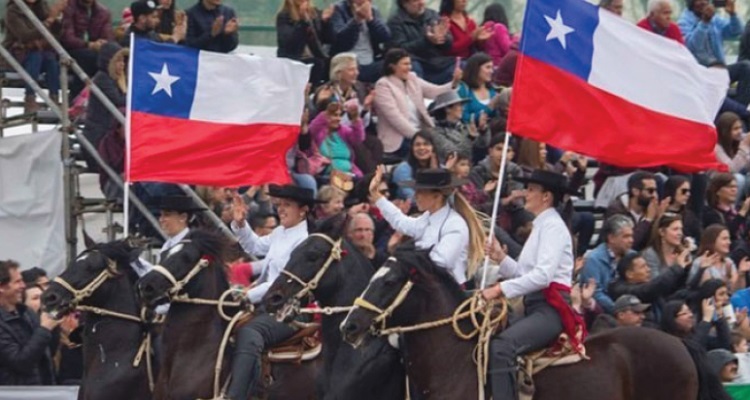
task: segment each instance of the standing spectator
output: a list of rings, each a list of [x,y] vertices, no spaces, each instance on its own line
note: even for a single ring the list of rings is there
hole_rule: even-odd
[[[636,250],[641,250],[646,247],[650,237],[652,222],[662,213],[661,208],[666,209],[667,203],[659,204],[656,182],[654,175],[648,172],[640,171],[634,173],[628,178],[627,185],[628,192],[621,195],[612,200],[605,213],[605,218],[617,214],[625,215],[632,220],[635,225],[634,230],[634,241],[633,248]]]
[[[493,30],[488,27],[482,26],[478,28],[474,20],[468,14],[466,10],[468,0],[442,0],[440,6],[439,12],[442,18],[447,18],[449,25],[449,30],[453,37],[453,42],[451,47],[447,54],[451,56],[458,57],[465,59],[469,58],[476,48],[482,47],[485,42],[492,36]]]
[[[678,265],[685,257],[691,253],[691,249],[683,240],[684,236],[682,219],[679,214],[669,213],[665,213],[655,221],[649,242],[649,246],[641,253],[646,262],[649,266],[653,277],[657,277],[674,265]]]
[[[462,122],[463,106],[468,100],[460,97],[456,91],[450,91],[439,95],[431,105],[430,112],[435,118],[436,127],[433,131],[433,137],[435,141],[435,151],[441,163],[446,163],[450,154],[455,153],[470,162],[475,151],[485,153],[490,139],[490,131],[486,115],[480,113],[480,117],[467,123]]]
[[[167,41],[175,43],[179,43],[184,40],[186,32],[186,28],[185,24],[176,26],[173,30],[173,34],[165,39],[158,33],[159,21],[158,9],[154,0],[136,0],[131,4],[130,8],[133,19],[132,23],[119,43],[124,47],[129,47],[131,33],[137,38],[145,39],[157,42]]]
[[[187,10],[187,30],[185,40],[185,45],[203,50],[225,53],[233,51],[239,43],[238,34],[239,23],[234,10],[230,7],[223,5],[221,0],[199,0],[197,4]]]
[[[727,67],[731,83],[738,83],[736,100],[747,106],[750,102],[750,61],[740,61],[732,65],[727,64],[723,48],[723,40],[739,38],[742,32],[742,24],[735,11],[735,0],[727,0],[724,8],[729,17],[727,18],[716,15],[715,7],[706,0],[687,0],[687,7],[679,18],[678,23],[688,48],[700,64],[710,67],[715,66]]]
[[[414,179],[414,177],[419,170],[434,169],[440,166],[437,155],[435,152],[435,142],[432,135],[427,131],[419,131],[413,138],[411,142],[411,148],[406,160],[397,165],[393,171],[392,182],[398,186],[396,194],[398,198],[414,200],[415,191],[413,188],[402,186],[403,183]]]
[[[182,10],[178,10],[176,6],[176,0],[159,0],[158,14],[159,18],[159,22],[156,30],[159,35],[161,35],[164,40],[168,40],[174,33],[175,29],[182,26],[182,30],[186,33],[187,25],[186,13]]]
[[[649,0],[648,5],[648,15],[637,23],[638,26],[649,31],[684,44],[684,40],[679,28],[671,19],[673,10],[671,0]]]
[[[25,286],[31,286],[35,285],[40,287],[42,290],[46,290],[49,285],[49,279],[46,271],[41,268],[37,267],[33,267],[29,269],[21,272],[21,273]]]
[[[63,15],[60,42],[88,76],[93,76],[97,69],[97,63],[100,49],[106,42],[114,39],[111,16],[110,11],[96,0],[69,0]],[[70,87],[70,99],[75,98],[85,85],[76,75]]]
[[[356,213],[351,218],[348,225],[347,237],[351,242],[371,263],[373,267],[378,268],[384,263],[388,256],[385,252],[378,250],[374,245],[374,234],[375,226],[372,217],[365,213]]]
[[[406,154],[413,136],[423,128],[433,128],[434,124],[426,109],[425,98],[433,99],[440,94],[449,91],[454,88],[461,76],[460,68],[455,69],[452,82],[439,86],[430,83],[418,77],[412,71],[412,61],[407,51],[400,49],[391,49],[386,53],[384,61],[384,76],[376,82],[374,103],[378,116],[377,130],[379,139],[383,142],[384,153],[403,158]]]
[[[331,27],[334,36],[330,54],[335,55],[344,52],[349,52],[354,54],[359,65],[360,75],[360,80],[370,83],[375,83],[381,76],[383,68],[382,61],[385,46],[391,39],[391,34],[386,22],[376,7],[372,4],[372,0],[342,0],[335,5],[333,14],[331,18]]]
[[[506,12],[502,4],[498,3],[492,3],[485,8],[484,13],[484,19],[482,23],[483,28],[492,32],[491,36],[484,42],[484,51],[492,58],[493,64],[496,68],[499,67],[501,59],[509,52],[511,44],[511,37],[509,31],[509,25]]]
[[[597,286],[593,299],[606,311],[612,313],[614,302],[607,292],[610,284],[617,276],[617,264],[622,257],[632,252],[633,238],[633,222],[622,215],[615,215],[605,220],[602,231],[603,242],[590,252],[586,258],[581,274],[581,279],[585,282],[593,279]]]
[[[363,142],[365,135],[357,104],[350,101],[344,104],[336,102],[329,103],[325,112],[321,112],[310,124],[310,136],[322,155],[329,159],[332,163],[322,173],[330,176],[334,170],[360,177],[362,173],[355,163],[353,147]],[[351,123],[350,127],[341,123],[344,107]]]
[[[429,82],[436,84],[441,84],[451,81],[451,75],[454,70],[455,58],[444,55],[452,48],[453,40],[447,19],[441,19],[436,11],[426,8],[426,0],[397,0],[398,9],[388,22],[392,37],[391,47],[396,47],[404,49],[412,59],[414,70],[417,75]]]
[[[664,186],[664,197],[670,201],[666,211],[681,215],[682,221],[684,237],[690,238],[694,246],[700,240],[702,227],[700,219],[695,214],[688,206],[692,193],[692,185],[689,178],[681,175],[674,175],[669,177]]]
[[[129,55],[129,49],[120,47],[117,43],[111,42],[103,45],[99,54],[99,71],[93,76],[93,83],[97,85],[108,99],[118,108],[124,108],[126,104],[127,78],[126,67],[126,59]],[[91,96],[86,111],[83,134],[97,150],[104,135],[115,127],[115,118],[96,96]],[[89,169],[98,170],[97,164],[90,155],[84,152]]]
[[[715,147],[716,157],[718,161],[727,166],[729,172],[733,174],[737,183],[740,193],[737,200],[741,202],[748,193],[748,183],[746,175],[750,166],[750,134],[742,138],[743,130],[742,122],[737,114],[728,111],[723,113],[717,118],[716,125],[718,133],[718,141]]]
[[[599,7],[600,7],[618,16],[622,17],[624,8],[624,0],[600,0]]]
[[[715,173],[710,180],[707,189],[707,205],[703,212],[703,226],[704,228],[714,224],[720,224],[726,226],[733,241],[745,236],[748,212],[750,212],[750,198],[746,199],[738,211],[735,207],[738,195],[738,187],[737,182],[733,175],[729,173]]]
[[[52,339],[52,330],[60,323],[45,312],[39,316],[21,303],[25,287],[19,269],[18,263],[8,260],[0,262],[0,384],[5,386],[12,385],[54,385],[54,372],[49,350]]]
[[[467,60],[462,80],[457,91],[461,97],[469,100],[468,104],[464,107],[463,118],[464,123],[469,123],[473,120],[476,124],[482,118],[482,114],[487,116],[484,118],[491,119],[497,115],[498,102],[500,98],[496,90],[491,86],[493,70],[493,64],[490,56],[484,53],[476,53]]]
[[[17,5],[13,1],[9,1],[3,21],[3,31],[5,35],[3,46],[11,52],[16,60],[22,65],[32,78],[37,79],[44,73],[46,86],[51,100],[59,104],[60,72],[57,57],[55,53],[41,34]],[[46,28],[55,34],[61,28],[58,19],[66,5],[66,0],[58,0],[51,8],[45,0],[24,0],[37,18],[42,21]],[[38,105],[34,91],[30,86],[25,85],[24,112],[31,113],[38,110]]]
[[[276,18],[277,44],[277,56],[297,60],[312,65],[310,82],[315,86],[327,80],[328,66],[328,55],[323,44],[329,42],[328,35],[329,28],[328,24],[333,12],[333,7],[326,8],[323,12],[317,9],[312,5],[312,0],[285,0]]]

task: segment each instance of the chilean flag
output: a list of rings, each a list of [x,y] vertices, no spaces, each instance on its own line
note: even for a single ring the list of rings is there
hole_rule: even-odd
[[[519,58],[509,114],[508,130],[521,136],[593,157],[603,162],[624,167],[648,167],[666,165],[685,172],[719,168],[714,152],[717,136],[713,121],[726,94],[729,82],[727,70],[705,68],[698,64],[687,48],[676,42],[646,31],[607,11],[581,0],[528,0]]]
[[[309,67],[286,59],[269,59],[246,55],[227,55],[134,38],[131,49],[128,108],[127,181],[150,181],[221,186],[234,186],[289,182],[290,178],[285,158],[286,153],[297,139],[304,105],[304,90],[309,74]]]

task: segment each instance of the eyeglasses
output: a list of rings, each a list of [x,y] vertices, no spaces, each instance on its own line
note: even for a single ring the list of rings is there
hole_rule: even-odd
[[[683,188],[685,189],[681,189],[680,192],[682,195],[686,195],[691,193],[691,189],[687,188]]]

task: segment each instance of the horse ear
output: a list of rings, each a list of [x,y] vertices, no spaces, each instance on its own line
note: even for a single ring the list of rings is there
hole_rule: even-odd
[[[346,213],[342,212],[343,213],[336,214],[323,220],[318,227],[317,232],[325,234],[329,236],[334,240],[338,240],[344,236],[348,222],[348,217]]]
[[[128,248],[128,261],[131,262],[138,260],[143,250],[144,245],[147,244],[145,240],[133,237],[129,237],[124,241]]]
[[[82,232],[84,241],[85,249],[89,250],[95,247],[97,243],[90,236],[85,229],[82,228]]]

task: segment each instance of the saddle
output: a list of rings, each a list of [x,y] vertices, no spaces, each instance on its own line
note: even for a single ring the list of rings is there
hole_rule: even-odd
[[[574,364],[588,359],[585,354],[585,349],[583,354],[576,352],[571,345],[567,334],[561,333],[557,340],[550,347],[526,355],[518,358],[519,369],[517,382],[518,388],[519,400],[532,400],[535,389],[532,377],[548,367],[553,367]]]
[[[316,323],[302,324],[304,323],[297,323],[301,328],[291,337],[285,341],[273,347],[263,354],[261,362],[261,378],[262,388],[260,388],[261,395],[266,393],[274,381],[273,372],[273,364],[298,364],[316,359],[322,353],[322,342],[320,338],[320,324]]]

